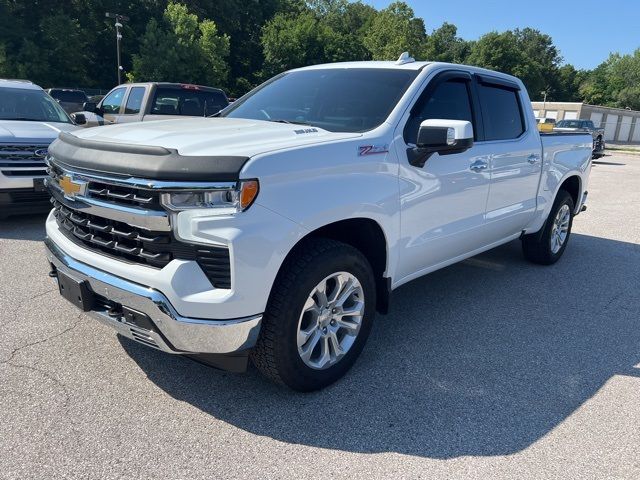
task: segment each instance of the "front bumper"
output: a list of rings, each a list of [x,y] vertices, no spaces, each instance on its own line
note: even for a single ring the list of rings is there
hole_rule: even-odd
[[[37,191],[32,188],[10,189],[5,190],[0,188],[0,217],[6,215],[18,215],[48,212],[51,208],[50,197],[48,192]]]
[[[87,313],[101,322],[112,327],[120,334],[142,344],[173,354],[191,354],[195,353],[226,354],[244,351],[253,347],[257,341],[262,319],[261,315],[235,319],[215,320],[183,317],[178,314],[167,298],[159,291],[124,279],[75,260],[69,256],[48,238],[45,242],[47,257],[53,272],[61,272],[77,281],[84,282],[98,300]],[[141,314],[141,318],[147,317],[149,321],[139,322],[127,315],[131,310]]]

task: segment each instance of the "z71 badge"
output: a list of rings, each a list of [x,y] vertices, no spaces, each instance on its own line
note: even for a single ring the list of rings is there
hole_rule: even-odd
[[[358,146],[358,155],[361,156],[377,154],[386,153],[388,152],[388,145],[386,144],[384,145],[368,145]]]

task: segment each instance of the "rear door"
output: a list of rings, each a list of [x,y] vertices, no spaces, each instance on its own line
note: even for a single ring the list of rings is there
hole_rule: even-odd
[[[143,114],[142,109],[145,104],[144,100],[150,87],[140,86],[131,86],[127,94],[123,109],[121,110],[121,114],[117,116],[117,123],[128,123],[141,121]]]
[[[476,75],[478,96],[481,108],[484,128],[484,140],[478,145],[490,153],[489,171],[491,183],[486,212],[486,220],[494,235],[499,238],[504,238],[521,232],[533,218],[537,202],[537,194],[542,168],[540,137],[533,123],[533,119],[525,105],[528,100],[527,95],[520,91],[519,85],[498,77]]]

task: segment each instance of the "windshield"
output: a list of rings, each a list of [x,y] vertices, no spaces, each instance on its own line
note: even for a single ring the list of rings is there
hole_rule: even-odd
[[[87,101],[87,98],[83,91],[63,90],[51,90],[50,94],[53,98],[62,102],[77,103],[83,103]]]
[[[71,121],[64,111],[54,99],[41,90],[37,90],[16,88],[0,88],[0,120],[12,120],[35,121],[66,123],[71,123]]]
[[[295,71],[283,74],[262,85],[242,99],[232,104],[221,116],[232,118],[241,118],[305,124],[336,132],[360,132],[370,130],[384,122],[403,94],[416,77],[419,71],[412,70],[363,68],[359,69],[343,69],[331,68],[326,69]]]
[[[556,126],[560,128],[583,128],[584,126],[582,122],[578,120],[562,120],[557,123]]]

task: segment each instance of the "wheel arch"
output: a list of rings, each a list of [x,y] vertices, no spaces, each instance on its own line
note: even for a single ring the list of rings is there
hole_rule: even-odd
[[[564,179],[558,188],[554,197],[554,201],[560,191],[563,190],[570,194],[574,203],[574,207],[575,209],[579,208],[580,202],[580,198],[582,191],[582,180],[578,174],[572,174]]]
[[[388,267],[389,255],[388,241],[381,225],[374,219],[363,217],[335,221],[317,228],[300,238],[287,254],[278,271],[278,276],[289,258],[296,250],[303,247],[305,242],[312,238],[325,238],[345,243],[359,250],[369,261],[374,272],[376,288],[376,309],[381,313],[388,313],[391,285],[391,279],[385,276]]]

